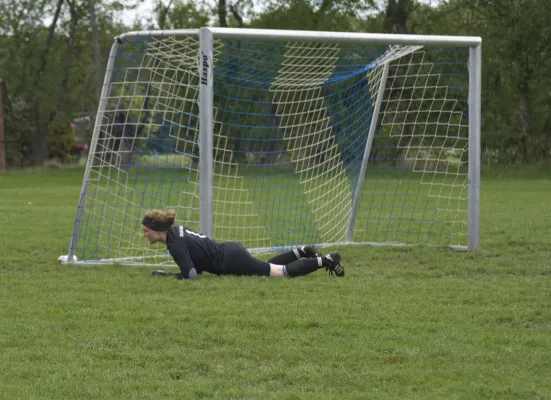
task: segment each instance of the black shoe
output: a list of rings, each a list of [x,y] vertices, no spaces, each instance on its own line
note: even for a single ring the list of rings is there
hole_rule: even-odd
[[[334,274],[338,277],[344,277],[345,273],[343,266],[341,264],[341,257],[339,253],[337,252],[332,252],[328,255],[324,257],[330,260],[331,260],[331,265],[326,267],[326,269],[330,275]]]
[[[152,272],[152,276],[173,276],[174,274],[170,272],[168,272],[161,270],[156,270]]]
[[[320,257],[322,256],[315,246],[311,245],[301,246],[300,250],[304,255],[305,258],[315,258]]]

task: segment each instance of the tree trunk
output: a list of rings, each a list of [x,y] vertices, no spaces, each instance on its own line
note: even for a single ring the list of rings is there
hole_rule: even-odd
[[[327,12],[331,7],[333,3],[333,0],[323,0],[322,3],[319,8],[315,13],[314,11],[313,19],[313,23],[314,29],[318,29],[318,26],[320,22],[320,20]]]
[[[166,25],[166,18],[169,10],[172,4],[172,0],[170,0],[167,6],[165,8],[162,4],[162,2],[160,5],[162,8],[159,14],[159,28],[162,30],[164,30]]]
[[[95,88],[97,99],[99,100],[101,96],[103,71],[102,70],[101,51],[96,17],[94,0],[88,0],[88,5],[90,22],[92,33],[92,43],[94,55],[94,68]]]
[[[0,172],[5,172],[5,148],[4,144],[5,142],[4,129],[4,110],[3,101],[4,93],[3,86],[4,84],[2,80],[0,80]]]
[[[74,2],[67,0],[69,5],[71,21],[70,19],[69,34],[67,44],[67,56],[65,62],[63,73],[61,81],[61,85],[56,107],[54,115],[51,119],[59,112],[64,110],[66,97],[68,90],[68,85],[70,70],[74,48],[76,29],[80,17],[76,10]]]
[[[219,26],[222,27],[227,27],[227,15],[226,4],[226,0],[219,0],[218,2],[218,6]]]
[[[31,106],[31,111],[32,119],[35,125],[35,129],[33,137],[32,154],[32,160],[33,164],[38,165],[42,164],[46,160],[48,150],[46,136],[46,127],[42,122],[41,114],[39,108],[39,93],[42,80],[46,67],[47,57],[51,48],[54,34],[64,0],[58,0],[56,8],[52,22],[49,28],[44,48],[40,57],[39,67],[33,83],[33,92]]]
[[[518,88],[518,113],[522,128],[522,134],[520,139],[523,162],[527,163],[532,161],[531,140],[533,132],[532,131],[532,125],[531,94],[530,89],[527,84],[520,84]]]
[[[405,34],[407,33],[407,21],[412,9],[413,4],[413,0],[388,0],[387,8],[385,13],[384,26],[385,31],[390,33]]]
[[[239,28],[243,28],[244,26],[243,18],[242,17],[239,11],[235,5],[231,3],[230,7],[230,11],[232,15],[235,19],[237,23]]]

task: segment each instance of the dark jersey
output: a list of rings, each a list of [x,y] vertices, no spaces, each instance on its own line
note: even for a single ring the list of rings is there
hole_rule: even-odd
[[[206,236],[196,232],[184,226],[172,226],[167,234],[167,248],[176,263],[181,270],[180,279],[188,279],[191,271],[194,267],[197,273],[208,272],[214,274],[219,274],[222,272],[221,245]]]

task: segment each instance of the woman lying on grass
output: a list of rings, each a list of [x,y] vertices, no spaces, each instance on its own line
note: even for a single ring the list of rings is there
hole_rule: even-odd
[[[323,257],[314,246],[308,245],[278,255],[266,262],[255,258],[238,242],[219,243],[214,240],[183,226],[173,226],[175,221],[175,213],[171,210],[165,212],[158,210],[152,210],[145,215],[142,221],[144,236],[152,243],[164,243],[181,272],[176,274],[159,270],[153,271],[152,276],[173,276],[179,279],[194,279],[199,274],[206,272],[218,275],[235,275],[287,277],[294,277],[306,275],[324,267],[329,273],[340,277],[344,277],[344,269],[341,264],[341,258],[338,252],[333,252]]]

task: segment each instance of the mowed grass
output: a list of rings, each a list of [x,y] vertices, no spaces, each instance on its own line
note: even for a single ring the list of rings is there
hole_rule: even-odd
[[[497,168],[482,173],[481,214],[481,251],[463,254],[444,248],[380,248],[353,246],[339,248],[347,270],[345,279],[330,278],[321,271],[299,279],[217,277],[205,275],[192,282],[150,277],[151,269],[114,266],[84,267],[57,265],[56,257],[67,252],[84,169],[8,173],[0,176],[0,221],[3,233],[0,242],[0,399],[203,399],[551,399],[551,241],[550,216],[551,169],[539,167]]]

